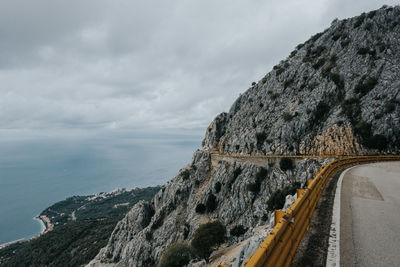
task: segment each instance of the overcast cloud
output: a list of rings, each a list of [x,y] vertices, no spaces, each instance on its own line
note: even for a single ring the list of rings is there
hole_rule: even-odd
[[[174,129],[204,129],[218,113],[228,110],[235,99],[250,86],[251,82],[257,81],[299,44],[328,27],[333,19],[350,17],[380,7],[384,4],[393,5],[398,1],[346,0],[230,1],[123,1],[90,0],[81,1],[39,0],[6,0],[0,2],[0,132],[6,135],[18,132],[28,133],[33,131],[66,133],[72,131],[78,132],[140,130],[163,131]]]

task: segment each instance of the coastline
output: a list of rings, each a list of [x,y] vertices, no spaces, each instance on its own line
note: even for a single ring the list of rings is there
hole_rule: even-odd
[[[29,238],[22,238],[8,242],[1,244],[0,245],[0,249],[2,249],[14,244],[19,243],[28,242],[39,237],[44,234],[48,232],[53,230],[54,226],[55,225],[51,224],[49,219],[44,215],[38,215],[32,218],[32,219],[36,221],[39,221],[41,226],[41,229],[39,233]]]
[[[36,215],[38,216],[33,217],[33,220],[39,221],[40,225],[41,225],[41,229],[39,233],[39,235],[40,235],[46,231],[47,230],[47,226],[45,222],[41,219],[40,215]]]

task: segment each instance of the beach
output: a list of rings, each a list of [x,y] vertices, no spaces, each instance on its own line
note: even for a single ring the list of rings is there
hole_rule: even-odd
[[[0,245],[0,249],[2,249],[9,246],[13,244],[24,242],[28,242],[32,240],[37,238],[42,235],[53,230],[54,229],[54,225],[53,225],[48,217],[44,215],[38,215],[34,217],[33,216],[33,220],[39,221],[41,225],[41,231],[39,232],[40,233],[29,238],[23,238],[5,243],[1,244]]]

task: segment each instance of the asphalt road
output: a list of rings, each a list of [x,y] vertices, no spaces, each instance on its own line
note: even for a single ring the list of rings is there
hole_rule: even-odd
[[[400,266],[400,162],[385,162],[358,166],[353,168],[346,173],[343,179],[341,197],[340,240],[340,266]]]

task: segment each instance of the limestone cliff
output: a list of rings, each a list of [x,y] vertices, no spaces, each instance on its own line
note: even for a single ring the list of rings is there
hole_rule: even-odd
[[[341,21],[335,20],[329,28],[296,47],[289,57],[278,64],[269,73],[240,96],[232,106],[228,113],[222,113],[211,123],[206,132],[202,150],[195,152],[191,163],[180,171],[151,201],[138,203],[116,227],[107,245],[89,265],[94,266],[151,266],[157,263],[166,247],[176,241],[190,241],[199,224],[212,220],[219,220],[228,227],[227,242],[221,248],[233,248],[235,244],[248,239],[232,261],[232,265],[240,266],[242,258],[250,253],[261,239],[254,235],[264,236],[271,216],[267,202],[272,192],[295,181],[304,184],[324,162],[316,159],[303,159],[296,162],[293,170],[282,171],[277,163],[247,162],[211,158],[212,151],[229,154],[358,154],[400,152],[400,7],[384,7],[379,10]],[[247,231],[239,236],[230,235],[230,230],[239,224]],[[204,203],[206,210],[201,212],[195,208]]]

